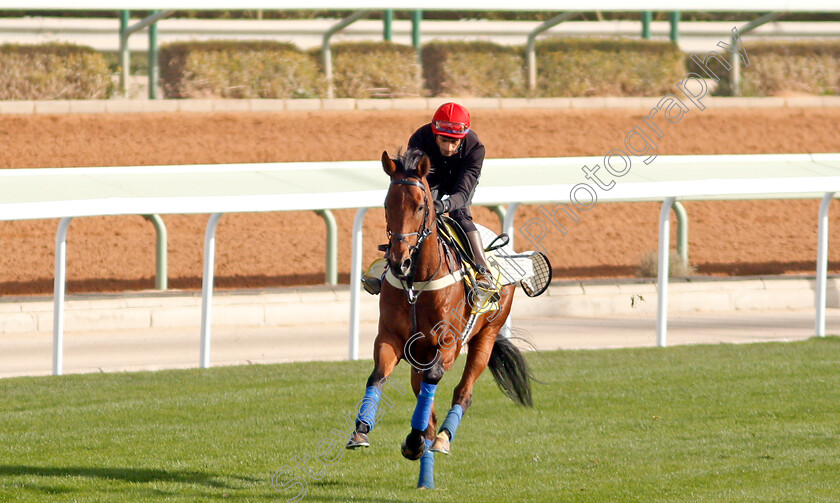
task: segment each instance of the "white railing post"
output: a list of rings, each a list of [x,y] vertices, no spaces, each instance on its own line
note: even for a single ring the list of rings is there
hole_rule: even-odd
[[[514,222],[515,214],[517,210],[520,203],[516,202],[512,202],[508,206],[504,216],[503,223],[503,232],[508,234],[510,240],[510,244],[512,248],[514,241]]]
[[[503,219],[503,232],[509,235],[511,249],[513,249],[514,239],[514,220],[516,212],[520,203],[516,202],[512,202],[508,206]],[[512,334],[512,314],[509,314],[503,326],[503,329],[509,338]]]
[[[215,245],[215,238],[217,225],[223,213],[212,213],[207,224],[205,233],[204,254],[204,264],[202,286],[201,336],[200,351],[200,368],[209,368],[210,364],[211,331],[212,313],[212,301],[214,277]]]
[[[816,276],[816,320],[815,335],[819,337],[824,337],[826,333],[827,276],[828,256],[828,242],[829,238],[828,231],[829,224],[828,213],[829,207],[835,193],[830,191],[824,195],[820,207],[818,221],[818,242]]]
[[[350,325],[349,348],[349,360],[358,360],[359,356],[360,308],[361,284],[363,252],[363,229],[364,217],[369,208],[359,208],[356,213],[354,220],[352,232],[351,271],[350,282]]]
[[[54,292],[53,368],[53,375],[63,375],[63,347],[65,299],[66,269],[66,237],[69,225],[73,218],[71,217],[65,217],[60,220],[56,236],[55,265]]]
[[[663,202],[660,213],[659,232],[658,267],[658,293],[657,316],[657,345],[664,348],[667,344],[668,289],[669,275],[670,225],[670,215],[671,209],[675,201],[675,197],[667,197]]]

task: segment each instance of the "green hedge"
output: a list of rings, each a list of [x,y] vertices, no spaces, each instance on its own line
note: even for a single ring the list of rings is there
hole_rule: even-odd
[[[362,42],[358,43],[340,43],[331,45],[335,98],[363,98],[421,96],[423,92],[420,66],[416,62],[416,53],[412,47],[388,42]],[[312,52],[320,57],[320,50]]]
[[[160,50],[160,64],[162,87],[166,98],[306,98],[317,97],[322,94],[324,82],[315,60],[291,44],[266,41],[244,42],[232,41],[174,43],[162,46]]]
[[[423,45],[422,51],[423,69],[426,86],[434,96],[510,97],[524,96],[526,88],[524,62],[522,49],[509,47],[487,42],[436,42]]]
[[[597,96],[658,96],[672,92],[674,84],[682,78],[686,71],[683,54],[674,43],[626,39],[565,38],[550,38],[536,43],[537,77],[536,96],[549,97]]]
[[[423,67],[417,64],[416,53],[412,47],[385,42],[333,44],[334,97],[364,98],[417,96],[506,97],[527,96],[523,47],[508,47],[486,42],[433,42],[423,46]],[[290,44],[267,41],[251,42],[228,41],[175,43],[161,47],[161,81],[166,98],[313,98],[326,96],[326,84],[318,50],[304,52]],[[552,38],[537,42],[537,96],[660,96],[673,91],[673,87],[689,70],[704,74],[672,43],[621,39]],[[87,47],[64,44],[52,44],[37,46],[0,45],[0,100],[105,99],[115,91],[107,58]],[[840,95],[840,40],[751,42],[746,47],[752,64],[741,71],[743,96],[763,96],[796,93]],[[712,64],[721,81],[716,94],[729,94],[728,73]]]
[[[840,40],[815,40],[813,41],[751,41],[744,45],[750,60],[750,67],[741,67],[741,96],[770,96],[791,93],[799,93],[821,95],[840,95]],[[728,95],[730,91],[729,74],[722,67],[718,73],[719,66],[715,61],[712,68],[721,79],[717,94]],[[691,71],[697,71],[695,64],[689,64]],[[723,56],[729,58],[729,52]]]
[[[88,47],[69,44],[17,45],[0,45],[0,100],[99,99],[106,99],[110,97],[114,88],[106,62],[101,54]]]

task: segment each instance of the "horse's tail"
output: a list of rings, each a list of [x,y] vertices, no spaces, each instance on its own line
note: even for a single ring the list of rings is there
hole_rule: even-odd
[[[531,375],[526,362],[519,349],[507,338],[500,335],[495,341],[488,365],[498,386],[511,400],[520,405],[533,407],[531,392]]]

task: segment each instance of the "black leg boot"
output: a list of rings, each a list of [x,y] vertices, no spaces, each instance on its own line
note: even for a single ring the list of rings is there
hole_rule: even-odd
[[[482,270],[476,272],[477,287],[486,291],[487,292],[491,292],[495,291],[492,281],[488,277],[488,267],[485,256],[484,250],[479,231],[471,231],[466,233],[475,257],[475,262]]]

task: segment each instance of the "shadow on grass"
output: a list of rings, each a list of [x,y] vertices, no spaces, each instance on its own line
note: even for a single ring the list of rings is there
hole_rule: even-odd
[[[136,468],[115,468],[70,466],[66,467],[47,467],[20,465],[0,465],[0,478],[12,476],[63,477],[84,477],[96,479],[137,483],[168,482],[199,485],[220,490],[218,493],[200,494],[202,498],[216,498],[228,501],[263,499],[278,499],[283,493],[271,490],[261,491],[257,495],[246,490],[247,494],[236,494],[242,488],[227,484],[219,479],[227,478],[258,485],[262,483],[268,484],[268,481],[253,477],[236,477],[196,471],[150,469]],[[78,492],[75,489],[60,485],[23,483],[19,486],[27,490],[56,495]],[[159,488],[139,488],[134,489],[135,495],[144,494],[145,499],[170,498],[179,494]],[[347,501],[348,497],[340,495],[307,495],[307,499],[314,501]],[[313,487],[329,487],[336,489],[353,485],[343,481],[317,481],[312,483]],[[355,501],[363,501],[375,503],[398,503],[406,500],[400,500],[380,498],[361,497],[349,499]]]
[[[415,492],[420,495],[420,491],[410,486],[402,487],[395,486],[388,489],[404,497],[401,499],[397,499],[386,497],[363,495],[354,495],[344,492],[344,488],[350,489],[359,487],[359,482],[330,479],[326,479],[318,481],[309,481],[309,489],[304,497],[306,501],[322,502],[347,501],[354,501],[370,503],[401,503],[407,501],[418,501]],[[318,494],[312,490],[313,488],[342,491],[343,494]],[[278,495],[284,493],[278,492]]]
[[[260,479],[248,477],[233,477],[195,471],[108,467],[81,467],[77,466],[61,467],[46,467],[19,465],[0,465],[0,476],[29,475],[45,477],[84,477],[108,480],[118,480],[135,483],[162,482],[171,482],[187,484],[193,484],[222,489],[236,489],[236,486],[232,486],[218,479],[231,478],[245,482],[257,483]]]
[[[327,496],[311,495],[307,494],[304,499],[311,501],[327,502],[340,501],[340,502],[355,501],[370,503],[404,503],[406,500],[389,499],[373,497],[362,497],[364,496],[354,497],[346,495]]]

